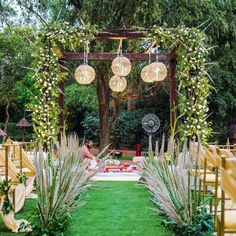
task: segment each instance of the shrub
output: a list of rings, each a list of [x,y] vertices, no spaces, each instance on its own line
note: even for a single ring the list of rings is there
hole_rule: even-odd
[[[112,143],[115,147],[119,147],[121,145],[128,145],[133,146],[135,143],[140,142],[144,134],[141,124],[142,123],[142,119],[145,113],[145,111],[137,110],[139,111],[123,111],[120,115],[117,120],[111,136]]]
[[[100,132],[100,121],[98,116],[87,115],[85,119],[83,120],[82,124],[83,128],[84,126],[85,132],[86,139],[99,140]]]

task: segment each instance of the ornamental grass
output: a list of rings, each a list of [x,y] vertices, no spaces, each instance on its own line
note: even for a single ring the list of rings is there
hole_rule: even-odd
[[[98,170],[88,170],[89,162],[85,160],[81,152],[79,141],[76,135],[72,135],[67,137],[64,135],[61,139],[61,145],[57,141],[51,147],[46,158],[42,148],[39,152],[39,155],[35,155],[35,163],[37,175],[37,190],[38,198],[37,207],[38,219],[35,227],[38,234],[53,235],[58,235],[58,233],[64,231],[67,227],[70,217],[70,213],[79,207],[82,203],[81,197],[86,190],[92,186],[90,180],[97,172],[104,162],[100,160]]]
[[[198,191],[197,187],[196,174],[192,173],[193,169],[197,170],[198,166],[197,162],[198,158],[192,158],[189,153],[187,146],[187,141],[185,141],[181,148],[176,144],[173,138],[170,138],[166,144],[164,136],[163,138],[160,149],[157,143],[155,153],[149,151],[148,155],[140,164],[143,182],[153,195],[153,202],[157,205],[157,209],[164,217],[164,225],[178,234],[182,231],[181,235],[203,235],[200,233],[211,231],[213,228],[213,219],[211,214],[206,211],[207,208],[203,205],[199,207],[198,198]],[[165,146],[167,149],[165,152]]]

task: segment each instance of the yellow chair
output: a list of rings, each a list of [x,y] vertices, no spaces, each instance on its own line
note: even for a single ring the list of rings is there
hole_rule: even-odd
[[[235,206],[236,200],[236,158],[227,158],[224,156],[222,156],[221,178],[221,187],[222,191],[221,196],[222,194],[221,203],[221,214],[216,216],[216,223],[217,235],[219,236],[223,236],[225,232],[226,233],[236,233],[236,210],[231,209],[227,210],[225,208],[225,195],[227,192],[227,195],[231,198],[234,203],[234,207]]]
[[[197,142],[191,142],[190,145],[190,153],[191,157],[197,162],[195,169],[192,170],[192,175],[197,175],[197,176],[199,180],[199,188],[198,193],[199,191],[199,196],[198,200],[200,204],[201,198],[203,193],[203,201],[204,203],[206,193],[207,191],[207,186],[212,185],[210,186],[215,185],[216,177],[214,171],[213,173],[213,169],[215,166],[215,161],[208,158],[205,148],[199,143]],[[202,190],[202,184],[203,186],[203,192]]]
[[[214,197],[214,203],[215,209],[214,211],[216,216],[217,210],[217,203],[221,196],[219,193],[218,187],[220,182],[220,176],[219,169],[221,165],[221,157],[218,153],[216,148],[214,146],[210,145],[206,145],[205,150],[206,154],[205,159],[206,157],[206,162],[211,163],[211,164],[214,168],[214,172],[207,180],[207,173],[205,179],[206,177],[205,189],[204,187],[203,195],[205,195],[207,190],[207,186],[212,186],[212,188],[210,190],[211,195],[215,196]],[[210,203],[210,209],[212,213],[212,197]]]
[[[235,153],[235,149],[223,149],[221,148],[217,150],[221,151],[220,152],[228,158],[232,158],[236,157]]]
[[[20,171],[21,171],[27,174],[27,176],[35,176],[36,173],[35,168],[33,163],[28,157],[21,143],[17,142],[13,142],[12,140],[8,138],[5,143],[5,144],[9,146],[10,151],[12,154],[13,155],[16,167],[20,169]]]

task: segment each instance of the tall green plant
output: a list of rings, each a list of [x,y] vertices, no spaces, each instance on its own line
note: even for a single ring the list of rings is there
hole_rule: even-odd
[[[143,170],[143,175],[146,184],[148,188],[153,194],[154,198],[154,202],[159,206],[159,211],[166,214],[173,220],[180,224],[186,222],[190,223],[192,219],[192,198],[190,193],[188,175],[188,170],[192,168],[192,163],[187,161],[186,143],[185,142],[181,158],[176,158],[177,149],[178,148],[174,147],[173,139],[170,139],[168,146],[168,151],[164,154],[164,143],[158,156],[154,158],[151,155],[143,161],[141,165]]]
[[[173,138],[170,138],[167,145],[167,151],[165,152],[165,141],[164,137],[159,151],[158,144],[155,152],[155,156],[149,152],[149,156],[143,160],[143,161],[140,165],[142,169],[142,176],[145,181],[144,182],[153,195],[153,201],[158,206],[157,210],[166,216],[165,224],[170,228],[177,232],[181,230],[187,233],[181,235],[191,235],[192,232],[195,235],[203,235],[201,234],[195,234],[200,230],[207,231],[213,229],[213,223],[211,215],[207,212],[205,207],[199,208],[198,207],[196,195],[197,195],[196,181],[194,181],[194,175],[191,174],[192,170],[196,168],[197,160],[191,157],[188,151],[186,140],[181,150],[175,142]],[[208,225],[209,227],[203,227],[203,225]],[[206,224],[202,224],[203,220]]]
[[[53,145],[51,148],[46,159],[42,149],[39,151],[39,155],[35,155],[35,163],[37,174],[38,213],[39,217],[39,224],[35,226],[41,234],[50,235],[58,235],[58,233],[65,230],[70,218],[70,213],[81,205],[81,196],[86,190],[92,186],[90,180],[96,173],[96,171],[88,171],[89,162],[85,160],[81,152],[78,139],[75,135],[72,136],[62,137],[61,144],[55,143],[56,147],[56,153]],[[101,160],[100,165],[104,164]]]

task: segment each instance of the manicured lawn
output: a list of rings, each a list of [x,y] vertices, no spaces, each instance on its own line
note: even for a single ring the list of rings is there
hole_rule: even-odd
[[[135,182],[96,182],[98,187],[89,191],[85,198],[86,204],[73,213],[73,219],[68,230],[65,233],[65,235],[74,236],[133,236],[131,235],[140,236],[168,236],[173,234],[163,230],[160,224],[161,217],[153,210],[154,206],[150,199],[150,195],[143,186]],[[35,202],[28,200],[22,212],[16,215],[18,219],[22,217],[28,218],[32,215],[35,208]],[[0,236],[6,236],[17,235],[10,232],[5,227],[1,220],[0,225]]]
[[[133,235],[138,236],[167,236],[171,234],[163,230],[163,229],[160,225],[160,218],[154,210],[154,206],[150,199],[150,195],[144,187],[135,182],[98,182],[99,187],[90,191],[87,195],[86,200],[87,204],[85,205],[73,215],[73,222],[65,235],[88,236],[129,236]]]

